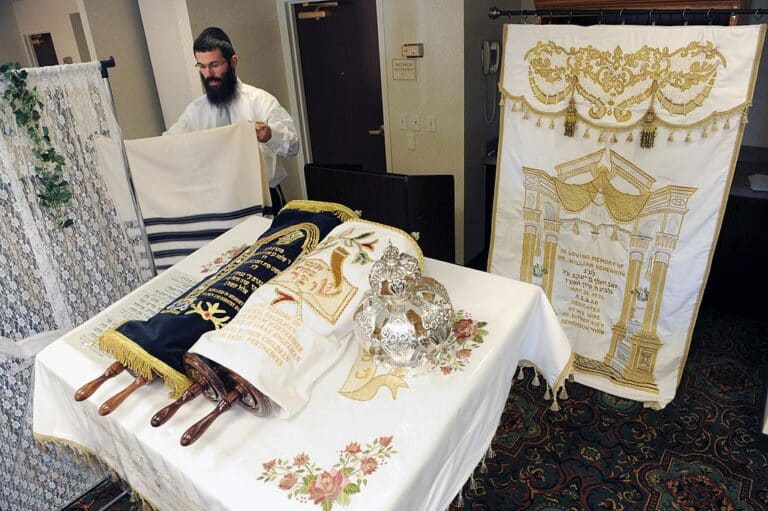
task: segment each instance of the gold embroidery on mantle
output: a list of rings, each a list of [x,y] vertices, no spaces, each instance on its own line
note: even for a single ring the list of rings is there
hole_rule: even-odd
[[[555,285],[570,298],[554,306],[568,308],[557,312],[562,323],[604,335],[601,296],[614,296],[612,290],[603,295],[589,295],[592,286],[580,286],[574,268],[590,269],[593,261],[607,269],[600,270],[617,276],[599,284],[603,288],[610,286],[621,294],[621,303],[610,327],[610,345],[601,361],[577,356],[574,363],[576,370],[609,378],[617,384],[652,392],[659,392],[654,373],[657,355],[663,343],[657,332],[668,269],[681,232],[688,201],[698,189],[670,184],[654,190],[655,179],[615,151],[601,150],[556,166],[557,178],[540,169],[523,167],[525,198],[523,209],[524,227],[519,280],[539,284],[551,301]],[[599,252],[574,255],[590,263],[565,265],[570,248],[561,241],[568,231],[579,237],[591,235],[595,240],[601,235],[628,248],[625,262],[604,259]],[[598,326],[580,317],[598,319]],[[577,308],[582,311],[571,318],[570,311]]]
[[[616,46],[612,51],[600,50],[592,46],[566,49],[553,41],[539,42],[524,57],[529,64],[529,83],[534,96],[540,102],[547,105],[557,104],[577,94],[589,103],[589,116],[596,120],[610,115],[619,123],[630,121],[632,116],[631,107],[652,99],[671,114],[685,115],[701,107],[713,88],[719,66],[727,67],[726,58],[716,49],[711,41],[701,42],[695,41],[673,51],[668,48],[655,48],[644,45],[634,53],[625,53],[621,46]]]

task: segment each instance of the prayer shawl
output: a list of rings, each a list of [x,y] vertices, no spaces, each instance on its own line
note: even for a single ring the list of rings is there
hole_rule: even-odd
[[[126,141],[125,146],[145,226],[158,270],[165,269],[251,215],[262,214],[265,207],[272,207],[263,159],[252,123],[242,122],[230,126],[169,136]]]
[[[503,98],[492,242],[489,271],[540,285],[551,301],[576,353],[574,364],[576,381],[659,409],[673,399],[682,374],[695,321],[712,258],[752,96],[766,26],[715,27],[709,26],[670,27],[506,25],[503,70],[500,82]]]
[[[416,257],[423,268],[423,255],[411,236],[394,228],[361,220],[352,220],[338,226],[313,251],[304,255],[285,272],[253,293],[236,318],[223,328],[206,334],[188,351],[202,355],[239,374],[280,407],[279,415],[286,419],[299,412],[308,402],[314,382],[335,363],[344,352],[352,333],[352,317],[365,292],[370,286],[368,279],[372,262],[379,258],[390,243],[401,251]]]
[[[357,216],[342,205],[309,201],[292,201],[276,216],[270,228],[261,235],[255,243],[223,266],[215,273],[184,293],[147,321],[128,321],[102,334],[99,339],[99,349],[109,353],[131,370],[149,380],[156,374],[162,377],[166,385],[171,388],[173,397],[178,397],[192,382],[184,375],[182,356],[203,333],[224,327],[236,315],[253,291],[292,264],[299,255],[314,248],[333,228],[346,220]]]

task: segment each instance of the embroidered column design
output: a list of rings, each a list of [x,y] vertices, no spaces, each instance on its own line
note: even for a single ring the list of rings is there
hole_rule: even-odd
[[[523,237],[523,247],[520,274],[520,280],[529,283],[533,281],[533,263],[539,219],[541,215],[541,211],[528,209],[527,206],[524,211],[525,229]]]
[[[554,279],[558,242],[558,238],[561,222],[553,220],[544,220],[544,227],[545,238],[544,247],[543,265],[545,272],[542,277],[542,287],[548,299],[551,299]]]

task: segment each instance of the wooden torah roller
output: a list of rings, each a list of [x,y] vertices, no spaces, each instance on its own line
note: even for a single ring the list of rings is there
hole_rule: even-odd
[[[77,401],[82,401],[88,398],[106,381],[116,376],[127,369],[135,378],[133,382],[103,403],[99,408],[98,413],[103,416],[107,415],[116,409],[132,392],[153,380],[155,378],[148,379],[138,376],[119,362],[114,362],[99,376],[80,387],[75,393],[74,398]]]
[[[218,401],[226,394],[227,388],[220,377],[221,367],[197,354],[187,353],[183,357],[185,372],[194,382],[178,399],[163,408],[153,415],[151,422],[152,427],[158,427],[166,422],[177,412],[179,408],[199,395],[204,394],[209,400]]]
[[[106,381],[121,373],[125,368],[121,363],[116,361],[109,366],[104,372],[103,374],[80,387],[74,394],[74,399],[79,402],[88,398]]]
[[[260,416],[268,416],[272,410],[272,401],[246,380],[236,373],[222,367],[221,374],[229,391],[225,394],[219,393],[220,397],[215,409],[185,431],[180,440],[181,446],[187,446],[199,439],[212,423],[221,415],[232,407],[235,403],[239,403],[252,412]],[[199,374],[207,374],[205,371]],[[199,356],[198,360],[203,359]]]

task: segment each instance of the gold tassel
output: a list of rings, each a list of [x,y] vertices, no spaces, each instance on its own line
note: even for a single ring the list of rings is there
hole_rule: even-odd
[[[731,120],[727,119],[723,127],[723,129],[728,130],[732,127],[730,125],[730,121]]]
[[[550,405],[550,410],[554,412],[558,412],[560,411],[560,407],[557,401],[557,400],[556,396],[553,396],[553,402],[551,406]]]
[[[690,143],[691,141],[690,132],[688,132],[686,136],[684,141],[687,143]]]
[[[544,396],[543,395],[544,400],[549,400],[551,399],[550,390],[548,386],[547,387]]]
[[[561,387],[559,396],[561,400],[564,400],[569,398],[565,385],[563,383],[563,386]]]
[[[534,367],[534,377],[531,383],[533,385],[531,386],[537,387],[540,385],[539,376],[537,372]]]
[[[575,100],[571,98],[567,107],[566,112],[564,123],[564,135],[569,137],[573,137],[575,133],[576,121],[576,113]],[[585,139],[586,137],[586,131],[585,133]]]
[[[626,138],[626,142],[633,142],[633,134],[631,130]]]
[[[747,111],[745,108],[742,112],[741,117],[741,124],[745,125],[749,123],[748,119]]]
[[[674,139],[673,134],[671,131],[667,139],[668,142],[674,142]]]
[[[712,124],[711,131],[714,132],[718,131],[719,127],[717,122],[715,122]]]
[[[536,127],[541,127],[541,120],[542,120],[540,116],[537,120],[536,125]]]
[[[614,144],[618,142],[617,138],[614,132],[611,137],[610,142]]]
[[[523,119],[527,120],[529,117],[529,115],[527,110],[524,111]]]
[[[706,128],[707,127],[705,127],[702,132],[702,138],[708,138],[708,132]]]
[[[651,105],[646,113],[644,117],[641,133],[640,146],[643,148],[652,148],[654,145],[656,132],[657,128],[655,124],[656,117],[653,106]]]
[[[597,141],[601,143],[604,142],[605,138],[604,137],[604,133],[601,131]]]
[[[512,112],[518,112],[517,103],[513,101],[510,108]]]
[[[551,119],[549,124],[549,128],[552,129],[554,129],[555,125],[554,124],[554,119]]]
[[[575,221],[572,229],[572,233],[576,235],[579,235],[579,230],[578,221]]]
[[[583,138],[587,139],[590,138],[590,129],[588,128],[584,131]]]
[[[618,241],[618,239],[617,230],[615,226],[613,228],[612,234],[610,238],[613,241]]]

